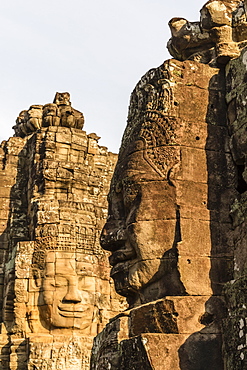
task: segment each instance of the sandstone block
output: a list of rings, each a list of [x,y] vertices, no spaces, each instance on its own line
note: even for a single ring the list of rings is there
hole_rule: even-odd
[[[191,181],[196,182],[207,183],[208,179],[207,158],[205,151],[200,149],[185,147],[181,148],[181,171],[177,178],[180,180]]]
[[[70,133],[66,131],[66,132],[63,133],[59,132],[56,133],[56,142],[59,143],[67,144],[68,146],[68,143],[71,143],[71,133]]]
[[[198,121],[206,121],[207,113],[207,106],[203,103],[206,99],[208,102],[208,90],[198,89],[198,87],[194,86],[188,81],[187,86],[184,86],[180,91],[178,86],[176,92],[176,98],[179,102],[179,118],[189,121],[193,121],[196,115]]]
[[[206,209],[206,207],[208,199],[208,185],[203,183],[195,183],[191,181],[180,181],[178,180],[176,186],[177,184],[177,199],[179,204],[183,206],[185,204],[188,208],[188,204],[193,207],[199,207],[203,209]]]
[[[208,257],[196,257],[189,255],[185,256],[178,256],[178,269],[186,291],[190,295],[206,295],[208,296],[212,294],[212,289],[210,276],[211,264],[211,259]]]

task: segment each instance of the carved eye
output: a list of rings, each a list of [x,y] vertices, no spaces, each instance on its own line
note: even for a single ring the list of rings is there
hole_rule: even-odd
[[[55,277],[55,287],[63,287],[68,285],[67,279],[63,277]]]
[[[53,277],[48,276],[50,275],[45,275],[44,280],[44,282],[43,283],[46,288],[50,286],[55,287],[56,283],[55,282],[55,278]]]
[[[186,28],[189,32],[192,28],[190,23],[189,23],[186,24]]]

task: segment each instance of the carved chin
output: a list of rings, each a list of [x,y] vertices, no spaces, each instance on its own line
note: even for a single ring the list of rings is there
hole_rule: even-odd
[[[45,305],[40,313],[44,326],[50,328],[50,327],[57,328],[71,328],[83,330],[87,329],[91,324],[93,320],[94,312],[94,307],[89,307],[86,311],[82,312],[77,311],[73,312],[73,311],[68,312],[64,311],[62,315],[58,308],[51,305]]]
[[[158,279],[158,273],[160,265],[160,261],[161,260],[157,259],[152,260],[140,261],[129,267],[129,269],[119,271],[112,276],[115,284],[115,288],[118,294],[128,297],[128,295],[133,295],[133,293],[137,293],[139,291],[151,282],[154,282],[156,275]]]
[[[129,271],[123,270],[121,271],[119,271],[113,275],[112,276],[112,277],[114,281],[115,288],[117,293],[123,296],[127,297],[130,295],[131,295],[137,291],[135,289],[131,287],[129,279]]]

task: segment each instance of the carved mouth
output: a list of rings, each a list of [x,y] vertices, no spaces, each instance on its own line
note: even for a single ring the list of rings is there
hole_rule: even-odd
[[[118,273],[121,272],[126,271],[128,270],[130,265],[130,261],[123,261],[125,262],[121,262],[117,263],[115,266],[113,266],[110,272],[110,276],[112,277]]]
[[[61,316],[71,318],[81,318],[84,311],[82,306],[75,307],[73,310],[73,304],[70,305],[62,306],[58,306],[58,311]]]
[[[131,250],[120,250],[122,251],[117,251],[112,254],[109,258],[109,261],[112,267],[110,274],[111,277],[120,272],[126,271],[129,270],[130,266],[134,264],[136,261],[136,255],[135,251]]]
[[[130,249],[121,249],[123,250],[118,250],[113,253],[109,258],[109,262],[112,267],[113,265],[113,267],[122,262],[133,260],[136,256],[136,254],[134,250]]]

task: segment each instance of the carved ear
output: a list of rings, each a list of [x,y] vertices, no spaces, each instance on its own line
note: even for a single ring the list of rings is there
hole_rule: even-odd
[[[30,328],[32,333],[40,333],[40,332],[42,329],[40,322],[39,311],[37,306],[31,305],[29,306],[28,304],[27,309],[27,318],[28,324]]]
[[[33,278],[35,283],[35,287],[40,288],[41,284],[42,284],[42,280],[41,271],[37,269],[36,269],[34,270],[33,271]]]

